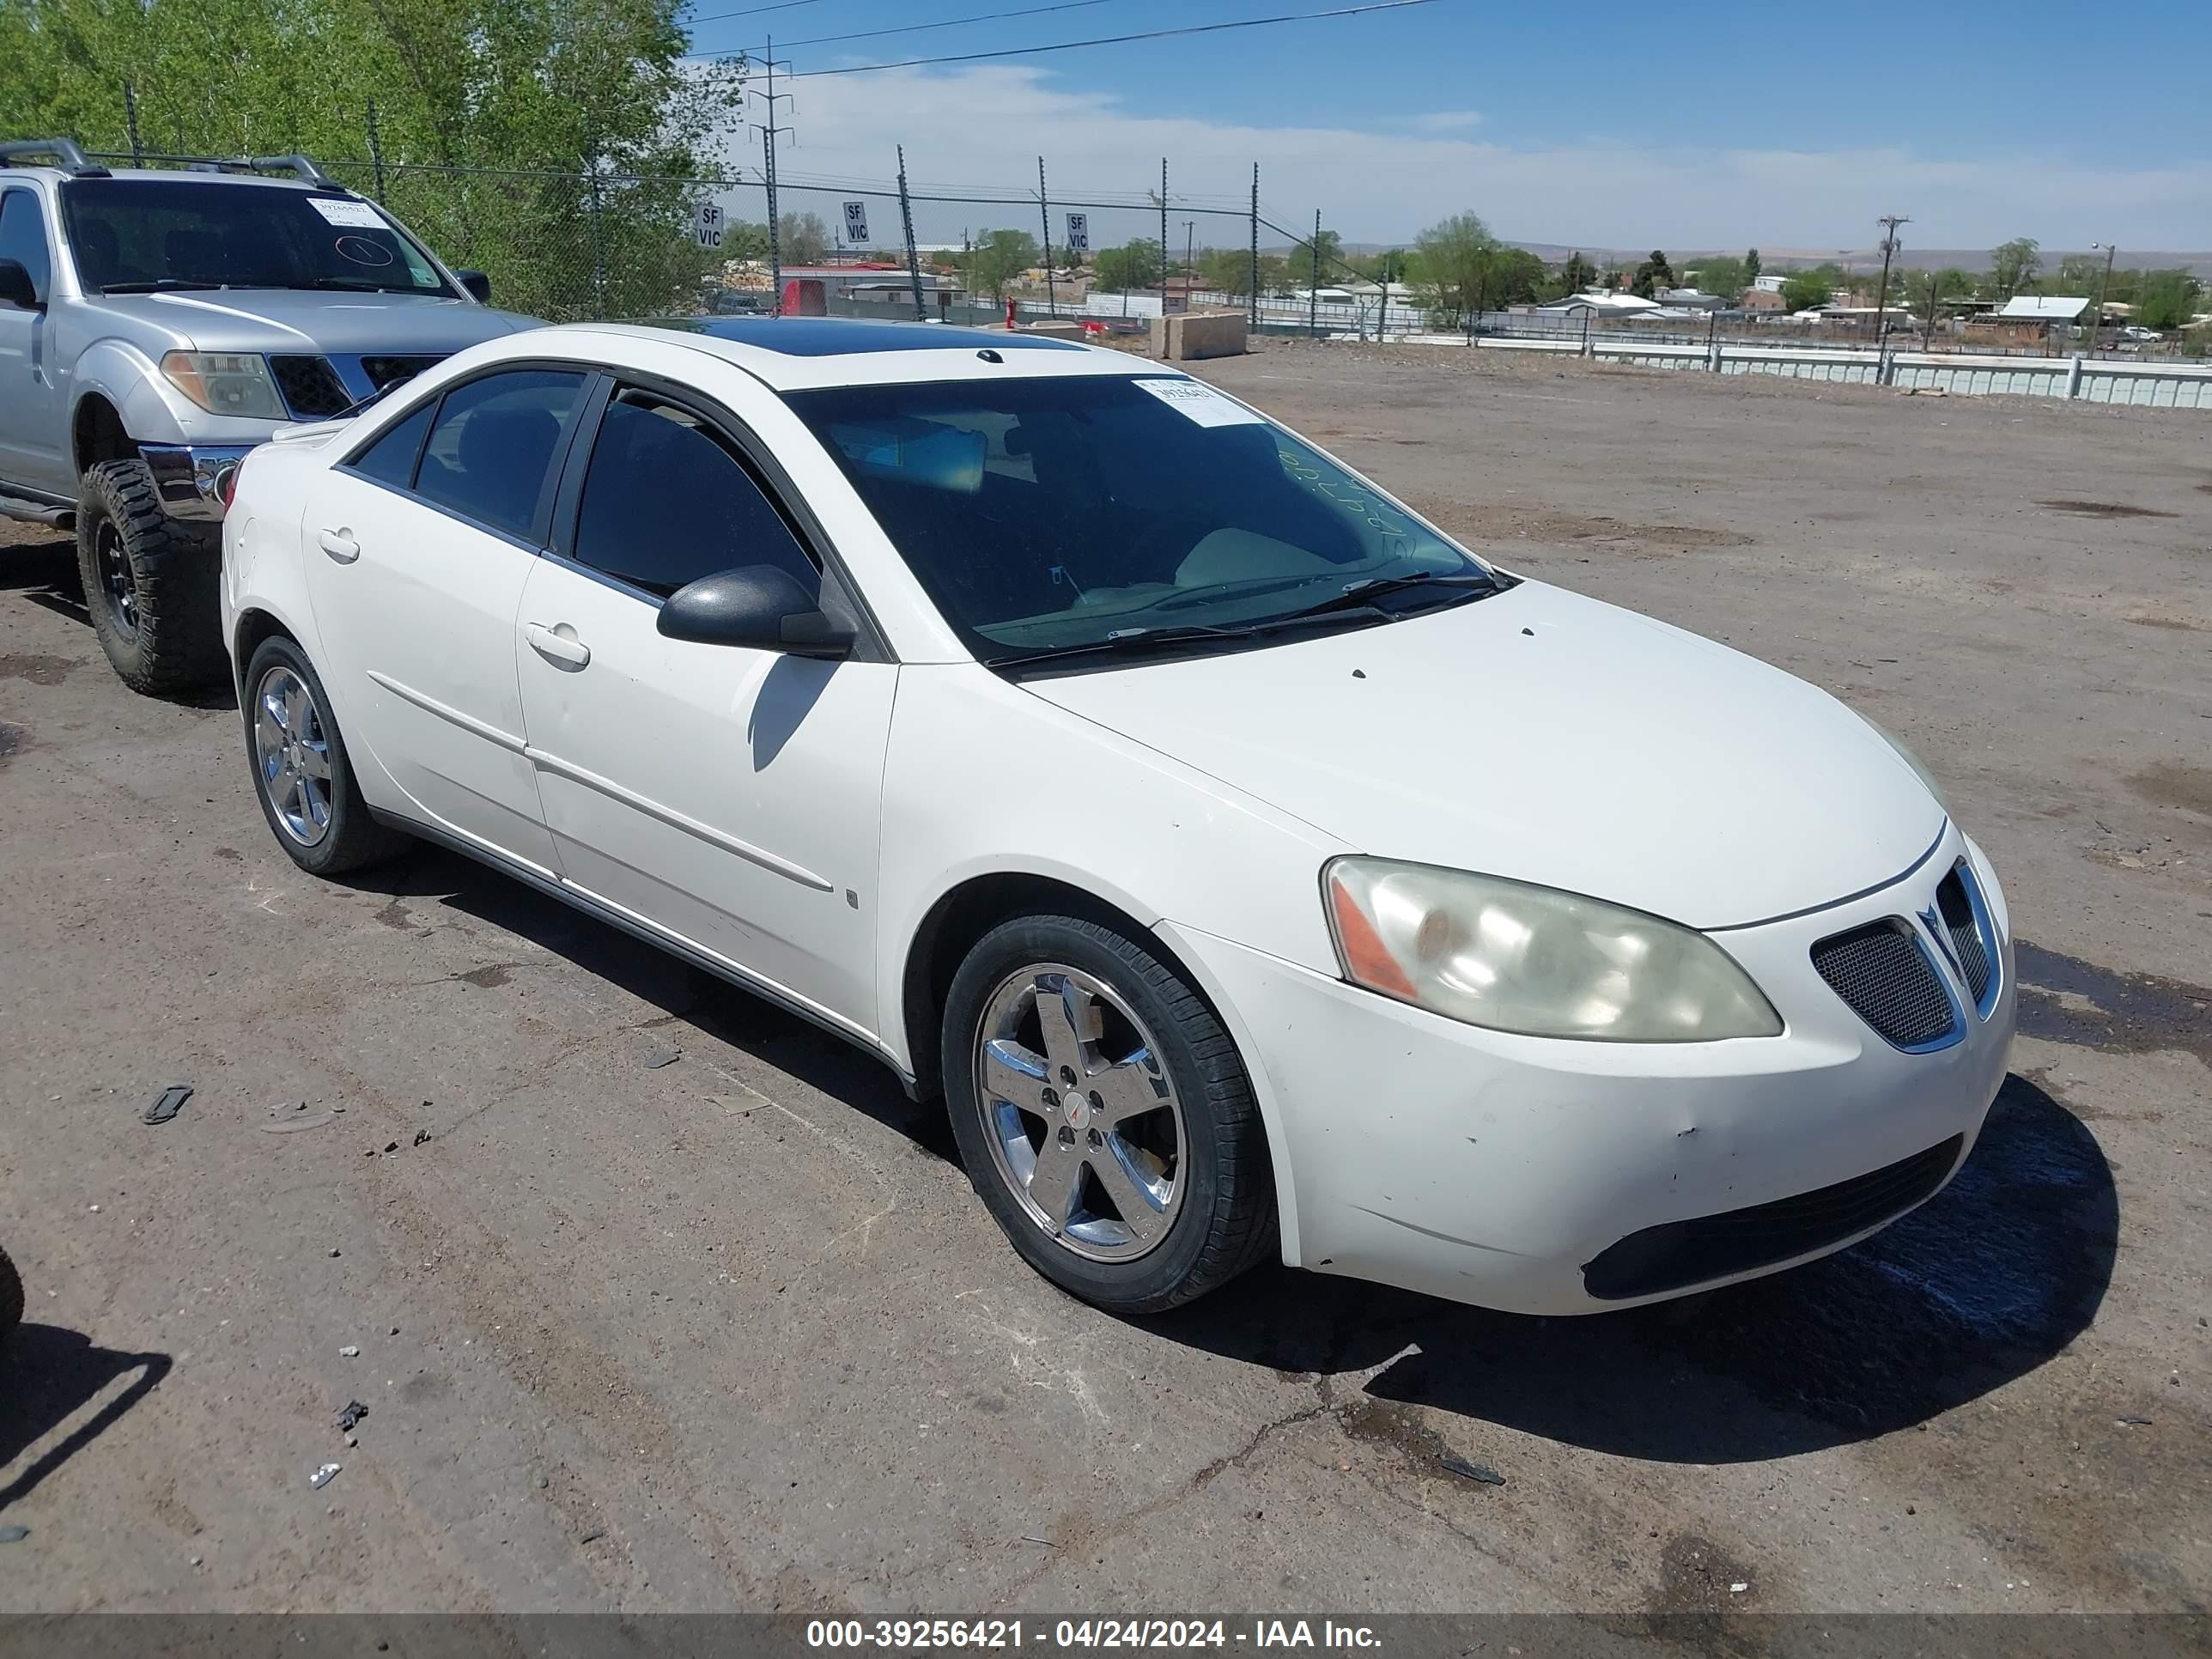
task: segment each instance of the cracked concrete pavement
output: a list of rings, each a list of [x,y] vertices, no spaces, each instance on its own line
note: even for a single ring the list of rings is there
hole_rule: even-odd
[[[139,699],[112,679],[83,618],[66,543],[10,526],[0,544],[0,1234],[28,1285],[30,1322],[0,1357],[0,1518],[30,1533],[0,1549],[0,1610],[150,1609],[1414,1610],[2202,1609],[2212,1591],[2206,1395],[2208,1037],[2212,1015],[2211,422],[2203,417],[1471,362],[1468,356],[1277,347],[1205,371],[1316,435],[1512,566],[1714,635],[1826,684],[1912,742],[2004,872],[2023,940],[2024,1032],[1985,1142],[1953,1189],[1870,1244],[1812,1268],[1680,1306],[1580,1321],[1516,1319],[1272,1268],[1171,1317],[1123,1322],[1067,1300],[1021,1268],[966,1187],[942,1121],[862,1057],[722,985],[459,860],[429,849],[344,885],[298,875],[253,805],[234,709]],[[196,1089],[173,1122],[138,1121],[162,1085]],[[1446,1456],[1495,1468],[1497,1487],[1449,1474]],[[349,1445],[332,1418],[350,1400],[369,1407]]]

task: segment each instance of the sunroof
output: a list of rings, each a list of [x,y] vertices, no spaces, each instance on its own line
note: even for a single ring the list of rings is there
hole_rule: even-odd
[[[821,317],[702,317],[650,319],[653,325],[732,340],[793,356],[822,356],[906,350],[965,349],[1080,350],[1073,342],[1010,332],[925,323]]]

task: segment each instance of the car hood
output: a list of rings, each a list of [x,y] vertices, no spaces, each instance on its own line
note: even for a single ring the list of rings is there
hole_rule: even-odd
[[[1531,581],[1501,595],[1383,625],[1239,653],[1025,681],[1026,691],[1184,762],[1369,854],[1518,878],[1605,899],[1705,929],[1743,925],[1817,908],[1885,884],[1917,862],[1942,831],[1944,811],[1911,767],[1867,723],[1826,692],[1769,665],[1654,620]]]
[[[292,289],[226,289],[106,297],[98,303],[104,313],[176,337],[179,346],[202,349],[290,353],[448,355],[474,343],[538,325],[534,319],[459,299],[414,295],[374,295]]]

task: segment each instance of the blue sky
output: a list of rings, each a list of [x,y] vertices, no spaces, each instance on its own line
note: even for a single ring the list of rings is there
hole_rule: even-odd
[[[1738,246],[1823,251],[1870,246],[1880,212],[1908,213],[1907,246],[1974,248],[2025,234],[2051,247],[2212,249],[2212,8],[2165,18],[2131,13],[2132,38],[2067,46],[2090,14],[2047,0],[2021,0],[1990,22],[1951,22],[1919,32],[1909,10],[1876,24],[1861,9],[1709,12],[1634,6],[1501,9],[1443,0],[1397,12],[972,64],[798,81],[794,144],[781,161],[790,179],[888,179],[896,142],[920,181],[1030,187],[1042,149],[1057,193],[1082,191],[1115,201],[1156,183],[1159,155],[1171,157],[1170,198],[1240,200],[1257,160],[1263,201],[1283,223],[1309,223],[1315,207],[1351,241],[1406,240],[1445,213],[1472,208],[1509,239],[1601,246]],[[700,50],[759,45],[769,26],[798,71],[1324,8],[1330,0],[1114,0],[1060,13],[860,41],[785,46],[782,42],[1002,9],[1042,0],[810,0],[807,4],[694,27]],[[994,222],[1030,224],[1018,212],[924,204],[916,229],[927,240]],[[1094,242],[1139,233],[1144,216],[1094,213]],[[1201,218],[1197,241],[1240,242],[1242,227]],[[691,16],[731,9],[736,0],[694,0]],[[757,165],[757,140],[733,159]]]

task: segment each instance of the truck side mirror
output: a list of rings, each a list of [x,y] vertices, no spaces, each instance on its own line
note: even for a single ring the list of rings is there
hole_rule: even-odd
[[[479,303],[489,305],[491,298],[491,283],[487,274],[479,270],[459,270],[453,273],[465,292]]]
[[[21,261],[0,258],[0,300],[19,309],[41,311],[46,307],[38,295],[27,269]]]

